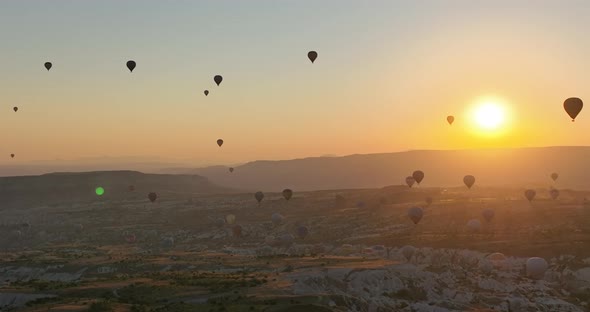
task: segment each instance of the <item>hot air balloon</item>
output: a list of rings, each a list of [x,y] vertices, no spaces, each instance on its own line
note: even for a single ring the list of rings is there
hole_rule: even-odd
[[[230,167],[229,170],[230,173],[233,173],[234,169],[233,167]]]
[[[553,173],[551,174],[551,178],[554,182],[555,181],[557,180],[559,176],[558,173]]]
[[[45,61],[44,66],[47,70],[48,72],[52,67],[52,63],[50,62],[46,62]]]
[[[485,221],[489,223],[493,219],[495,215],[495,211],[492,209],[485,209],[482,213],[482,215]]]
[[[527,276],[528,276],[535,279],[541,279],[543,278],[545,273],[548,268],[548,264],[546,260],[542,258],[536,257],[532,257],[527,260],[526,265],[526,272]]]
[[[489,261],[494,267],[498,268],[505,267],[506,263],[506,257],[504,254],[497,252],[487,255],[485,259]]]
[[[293,191],[290,189],[284,189],[282,192],[283,197],[287,200],[287,201],[291,199],[293,195]]]
[[[452,125],[454,121],[454,116],[450,115],[448,117],[447,115],[447,119],[446,117],[448,123],[450,124],[448,125]]]
[[[466,175],[463,179],[464,184],[470,189],[474,184],[475,182],[475,177],[471,175]]]
[[[413,172],[412,176],[417,183],[420,184],[424,177],[424,175],[423,171],[417,170]]]
[[[263,199],[264,198],[264,194],[260,191],[259,191],[257,192],[256,192],[254,197],[256,197],[254,198],[258,201],[259,205],[260,203]]]
[[[126,65],[127,67],[130,71],[131,72],[135,69],[136,65],[136,62],[132,60],[128,60],[130,61],[127,61]]]
[[[223,79],[224,78],[220,75],[216,75],[215,77],[214,75],[214,81],[217,85],[218,86],[219,86]]]
[[[309,51],[308,53],[308,57],[313,64],[314,62],[317,58],[318,57],[318,53],[315,51]]]
[[[418,207],[413,207],[408,210],[408,216],[412,221],[414,224],[418,224],[422,218],[423,216],[423,212],[422,208]]]
[[[241,237],[242,233],[242,227],[240,225],[236,225],[232,227],[233,236],[236,237]]]
[[[207,96],[208,96],[209,92],[208,90],[204,90],[204,95]]]
[[[11,158],[14,158],[15,156],[15,154],[10,154]]]
[[[536,191],[531,189],[526,189],[524,193],[525,196],[528,200],[530,202],[533,200],[536,194]]]
[[[550,195],[553,200],[555,200],[559,197],[560,193],[559,190],[552,188],[550,191]]]
[[[220,147],[223,145],[224,141],[222,139],[218,139],[217,141],[217,145]]]
[[[432,204],[433,200],[433,198],[429,196],[425,198],[425,201],[428,207],[429,206]]]
[[[282,223],[284,219],[284,217],[279,213],[273,213],[271,217],[273,224],[278,225]]]
[[[14,106],[16,107],[13,107],[14,112],[17,112],[18,111],[18,107]]]
[[[411,176],[409,176],[405,178],[405,181],[407,185],[411,188],[415,182],[415,179]]]
[[[402,247],[401,252],[404,257],[409,261],[412,257],[414,254],[416,250],[416,248],[410,245],[405,245],[407,246]]]
[[[230,214],[225,217],[225,222],[230,225],[234,224],[235,220],[236,220],[236,216],[232,214]]]
[[[570,117],[572,118],[572,123],[583,108],[583,104],[582,100],[578,98],[573,97],[565,100],[563,105],[565,110]]]
[[[148,195],[148,199],[153,203],[157,198],[157,194],[154,192],[150,192]]]
[[[297,228],[296,233],[299,238],[304,239],[309,233],[309,231],[307,227],[305,226],[300,226],[298,227]]]
[[[468,229],[473,232],[477,232],[480,230],[481,226],[481,222],[477,219],[471,219],[473,220],[469,220],[467,224]]]

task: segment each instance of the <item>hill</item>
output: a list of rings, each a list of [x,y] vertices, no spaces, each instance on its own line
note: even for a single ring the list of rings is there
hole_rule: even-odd
[[[586,178],[590,170],[590,147],[539,147],[533,148],[469,150],[423,150],[393,153],[358,155],[338,157],[321,157],[276,161],[255,161],[236,167],[234,172],[230,173],[227,167],[219,166],[196,169],[175,170],[176,173],[181,172],[197,174],[207,177],[214,183],[228,187],[252,190],[280,191],[284,188],[291,188],[298,191],[328,189],[371,188],[394,184],[403,184],[405,177],[418,169],[426,172],[422,186],[461,186],[463,176],[469,174],[476,176],[476,185],[520,187],[549,187],[553,181],[548,177],[553,171],[561,174],[555,185],[561,188],[590,189],[590,180]]]
[[[99,199],[95,192],[95,187],[104,187],[105,192],[100,198],[102,200],[119,199],[144,199],[150,191],[157,192],[160,197],[164,196],[169,193],[190,195],[224,193],[229,192],[229,189],[214,185],[205,177],[194,175],[146,174],[133,171],[102,171],[98,172],[66,173],[54,173],[35,176],[0,177],[0,196],[3,200],[4,205],[44,203],[45,204],[75,202]],[[133,185],[133,191],[128,187]]]

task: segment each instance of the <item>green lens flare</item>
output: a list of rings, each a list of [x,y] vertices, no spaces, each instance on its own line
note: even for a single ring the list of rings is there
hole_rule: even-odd
[[[97,187],[95,190],[96,194],[100,196],[104,194],[104,188],[102,187]]]

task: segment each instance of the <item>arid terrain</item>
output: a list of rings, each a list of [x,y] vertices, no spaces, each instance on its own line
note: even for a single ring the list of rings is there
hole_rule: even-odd
[[[393,186],[377,189],[298,192],[287,202],[280,193],[266,193],[260,205],[251,193],[213,194],[223,190],[212,188],[208,195],[186,187],[180,192],[164,191],[153,204],[147,198],[148,189],[138,187],[131,191],[121,185],[117,196],[96,196],[92,187],[77,201],[43,204],[26,200],[26,190],[17,192],[23,196],[2,207],[1,232],[0,303],[6,311],[395,311],[587,311],[590,301],[590,206],[586,199],[590,193],[562,190],[558,200],[550,200],[548,189],[537,189],[537,197],[530,203],[524,198],[522,189],[492,188],[436,188]],[[542,279],[531,279],[525,274],[524,265],[527,257],[544,257],[551,266]],[[424,218],[415,226],[407,216],[407,210],[414,206],[424,207]],[[490,261],[486,256],[500,251],[508,258],[501,263]],[[483,209],[494,209],[495,215],[489,223],[482,218]],[[470,228],[465,224],[472,219],[480,219],[481,228]],[[303,239],[295,230],[304,225],[310,232]],[[428,197],[434,199],[429,206],[424,200]],[[234,230],[239,224],[242,233]]]

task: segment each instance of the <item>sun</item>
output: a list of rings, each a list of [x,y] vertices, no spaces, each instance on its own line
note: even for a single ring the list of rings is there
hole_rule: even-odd
[[[474,109],[473,114],[474,121],[477,126],[483,130],[496,130],[500,128],[505,123],[506,117],[506,113],[503,105],[498,102],[494,101],[486,101],[481,103]]]

